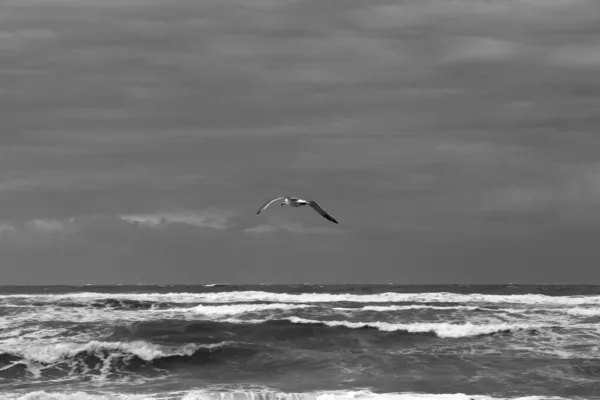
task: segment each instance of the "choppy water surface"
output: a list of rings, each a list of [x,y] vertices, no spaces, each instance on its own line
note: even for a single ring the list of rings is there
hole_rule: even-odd
[[[600,286],[361,286],[267,285],[245,286],[214,285],[184,286],[148,286],[0,287],[0,392],[2,399],[242,399],[246,398],[343,399],[495,399],[535,396],[539,398],[600,398]]]

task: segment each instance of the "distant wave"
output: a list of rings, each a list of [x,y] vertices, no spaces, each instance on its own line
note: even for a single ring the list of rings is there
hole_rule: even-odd
[[[230,291],[226,292],[196,293],[106,293],[88,292],[57,294],[13,294],[0,296],[0,302],[28,302],[49,303],[67,301],[91,304],[98,301],[110,299],[117,301],[127,301],[148,302],[175,303],[227,303],[250,302],[303,303],[334,303],[338,302],[371,303],[452,303],[460,304],[469,303],[506,303],[536,305],[569,305],[600,304],[600,296],[551,296],[540,294],[525,294],[509,295],[438,293],[401,293],[391,292],[376,294],[344,294],[310,293],[295,294],[258,291]]]
[[[307,319],[296,317],[281,318],[279,321],[288,321],[294,324],[305,324],[325,326],[333,328],[340,327],[351,329],[360,329],[369,328],[387,332],[427,333],[431,333],[440,338],[457,338],[484,335],[503,332],[506,333],[514,331],[525,330],[533,331],[542,328],[547,328],[551,327],[550,325],[520,324],[505,323],[489,324],[483,324],[479,325],[470,323],[461,324],[451,323],[410,323],[406,324],[383,322],[360,322],[338,321],[324,321]],[[231,319],[226,321],[235,323],[258,324],[269,322],[269,320],[241,320]]]
[[[402,336],[445,339],[454,339],[496,334],[508,334],[522,331],[533,335],[544,329],[556,329],[551,325],[518,323],[493,323],[489,324],[457,323],[399,323],[377,322],[324,321],[293,317],[280,318],[252,319],[247,320],[232,318],[216,321],[152,321],[135,323],[131,326],[117,326],[110,340],[166,340],[170,343],[178,344],[182,343],[224,340],[250,341],[256,343],[271,343],[279,341],[286,342],[292,340],[301,342],[305,339],[311,339],[304,345],[321,347],[320,343],[328,343],[332,348],[348,346],[359,336],[367,340],[373,339],[382,340],[389,338],[398,345],[402,345]]]
[[[305,308],[311,307],[311,305],[276,303],[222,304],[214,305],[205,305],[194,303],[185,304],[169,302],[138,301],[127,299],[111,299],[96,300],[89,302],[68,302],[44,303],[34,303],[28,306],[35,307],[51,305],[55,307],[76,308],[81,308],[85,307],[92,308],[110,310],[144,310],[170,312],[192,312],[200,314],[213,315],[245,313],[274,310],[287,310]],[[29,305],[8,305],[8,307],[16,307],[23,308]],[[0,305],[2,307],[7,305]]]
[[[277,303],[273,303],[269,304],[238,304],[211,306],[199,305],[190,309],[184,309],[182,310],[204,315],[215,316],[241,314],[252,313],[264,311],[285,310],[302,309],[312,307],[308,305],[293,304]]]
[[[568,309],[567,308],[566,313],[573,315],[582,316],[592,317],[596,316],[600,316],[600,309],[596,308],[590,309],[592,308],[585,308],[575,307],[577,308]]]
[[[0,341],[9,340],[14,343],[27,345],[40,341],[44,343],[63,340],[102,339],[116,326],[125,330],[138,329],[136,335],[127,335],[126,340],[134,340],[146,330],[158,332],[174,343],[193,342],[195,335],[209,331],[222,340],[228,340],[227,332],[251,332],[256,340],[261,340],[261,336],[274,330],[273,324],[285,324],[289,327],[304,325],[329,332],[335,328],[344,332],[348,330],[371,330],[385,332],[405,332],[415,334],[431,335],[441,338],[462,338],[503,332],[532,331],[560,325],[572,335],[585,329],[589,332],[600,332],[596,319],[600,312],[595,308],[574,307],[564,308],[503,308],[495,306],[429,305],[423,304],[401,305],[371,305],[353,304],[358,307],[328,307],[324,304],[276,303],[246,303],[185,305],[186,307],[139,309],[127,309],[112,308],[112,301],[109,308],[65,308],[51,304],[33,307],[29,311],[23,308],[9,309],[4,314],[0,305]],[[290,335],[298,335],[298,329],[292,329]],[[155,333],[139,338],[155,337]],[[255,328],[247,328],[251,325],[260,325]],[[110,339],[120,340],[119,336]]]
[[[568,398],[552,396],[502,397],[498,397],[483,395],[469,395],[460,393],[444,394],[412,393],[374,393],[368,390],[354,391],[331,391],[300,393],[285,393],[263,388],[245,390],[235,389],[219,389],[213,390],[201,390],[172,392],[142,395],[138,394],[100,393],[89,393],[78,391],[71,391],[53,392],[37,391],[26,394],[18,393],[7,393],[2,395],[5,400],[159,400],[283,400],[569,400]]]
[[[385,312],[396,311],[419,310],[456,310],[475,311],[485,309],[481,307],[475,306],[454,306],[450,305],[446,306],[420,305],[391,305],[387,306],[366,306],[358,308],[338,307],[333,308],[334,310],[353,311],[364,311]]]
[[[24,312],[17,310],[29,308],[34,312],[43,311],[48,318],[41,316],[42,320],[50,319],[56,321],[75,321],[79,322],[128,318],[135,320],[162,318],[170,314],[174,316],[185,314],[191,314],[218,318],[223,316],[247,314],[274,311],[287,311],[303,309],[329,314],[333,312],[352,313],[372,312],[377,313],[391,313],[409,311],[455,311],[505,313],[513,314],[534,313],[554,313],[578,316],[600,316],[600,311],[596,308],[548,305],[547,307],[526,307],[516,304],[508,308],[490,304],[484,305],[457,305],[453,303],[437,303],[374,305],[363,305],[359,303],[344,302],[333,308],[331,304],[317,303],[301,303],[241,302],[225,304],[213,303],[198,304],[197,302],[189,303],[159,302],[109,298],[87,302],[68,302],[62,301],[50,303],[38,302],[26,304],[0,304],[0,318],[4,315]],[[100,311],[148,311],[148,312],[128,314],[101,314],[95,315],[90,310],[86,317],[86,311],[78,311],[68,310],[73,308],[80,309],[96,309]]]

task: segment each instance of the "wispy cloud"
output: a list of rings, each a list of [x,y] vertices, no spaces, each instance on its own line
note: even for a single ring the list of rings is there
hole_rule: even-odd
[[[25,29],[26,30],[8,31],[4,31],[0,30],[0,50],[5,51],[18,51],[28,46],[36,46],[49,45],[48,42],[55,39],[55,35],[50,30],[34,29],[29,30]]]
[[[549,55],[549,63],[560,66],[581,68],[585,68],[595,70],[600,67],[600,37],[595,42],[585,45],[568,45],[562,46],[552,51]]]
[[[0,236],[3,234],[16,232],[16,230],[12,225],[4,223],[0,223]]]
[[[244,232],[252,234],[256,234],[271,233],[279,231],[284,231],[301,234],[334,234],[345,233],[346,231],[340,228],[322,227],[308,227],[296,222],[287,222],[289,223],[275,224],[262,224],[252,227],[244,229]]]
[[[165,212],[149,214],[113,215],[101,215],[79,216],[62,219],[35,219],[15,222],[5,221],[0,226],[0,231],[6,235],[21,236],[26,237],[57,234],[68,235],[85,235],[91,232],[108,231],[115,233],[119,236],[125,232],[134,232],[134,229],[139,228],[154,230],[171,228],[173,226],[186,226],[198,229],[209,229],[222,231],[230,227],[230,218],[234,215],[230,212],[211,210],[172,212]]]
[[[67,221],[66,223],[54,220],[33,220],[25,222],[24,226],[39,232],[44,233],[61,232],[66,230],[75,220]]]
[[[560,173],[554,173],[552,179],[534,186],[514,186],[495,189],[485,192],[481,198],[482,202],[479,211],[484,214],[508,216],[512,213],[522,217],[528,213],[535,215],[543,213],[551,220],[548,214],[553,214],[555,219],[564,223],[594,223],[600,221],[600,168],[600,164],[593,164],[575,167],[571,166],[562,166]]]
[[[185,211],[187,212],[171,213],[169,212],[163,213],[128,215],[120,216],[126,221],[139,224],[143,226],[154,227],[163,227],[169,224],[182,224],[203,227],[207,227],[222,230],[228,227],[230,213],[210,211],[195,212]]]

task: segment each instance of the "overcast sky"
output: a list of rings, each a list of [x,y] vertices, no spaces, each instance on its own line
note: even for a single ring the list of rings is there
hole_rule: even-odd
[[[516,283],[543,282],[600,283],[600,6],[599,0],[4,0],[0,5],[0,264],[2,284],[279,282]],[[307,208],[287,209],[277,206],[257,216],[256,209],[269,198],[283,193],[317,200],[341,223],[335,226]]]

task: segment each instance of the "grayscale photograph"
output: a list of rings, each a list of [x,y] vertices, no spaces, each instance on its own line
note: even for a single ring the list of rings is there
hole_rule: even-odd
[[[600,0],[0,0],[0,400],[600,400]]]

